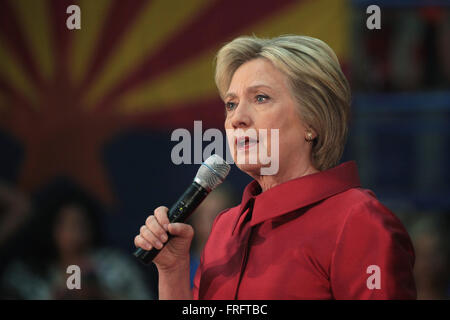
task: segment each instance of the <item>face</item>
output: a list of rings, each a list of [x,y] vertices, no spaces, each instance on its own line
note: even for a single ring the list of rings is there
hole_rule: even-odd
[[[233,159],[239,168],[253,177],[261,175],[261,168],[271,166],[261,159],[260,153],[255,150],[265,149],[272,163],[278,160],[279,168],[274,175],[281,175],[288,169],[296,167],[300,164],[310,161],[311,147],[305,140],[306,128],[300,118],[297,108],[297,103],[290,90],[287,77],[268,60],[263,58],[259,58],[247,62],[240,66],[234,74],[227,92],[224,98],[226,113],[225,127]],[[257,139],[243,137],[242,132],[257,132]],[[250,156],[252,152],[258,155],[258,162],[250,164]],[[279,156],[273,157],[274,153],[277,142],[279,147]],[[279,139],[276,139],[276,132],[270,129],[278,129]],[[267,131],[267,138],[260,132]],[[244,163],[238,160],[245,158]]]
[[[74,205],[70,205],[62,207],[55,225],[54,234],[58,249],[62,252],[71,253],[76,253],[82,251],[89,245],[91,238],[91,227],[89,222],[83,209]]]

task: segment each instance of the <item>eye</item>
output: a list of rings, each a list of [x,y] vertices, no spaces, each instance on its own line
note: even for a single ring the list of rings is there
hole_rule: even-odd
[[[225,102],[225,107],[227,111],[230,111],[236,108],[236,103],[232,102],[227,102],[226,104]]]
[[[267,95],[263,95],[261,94],[256,96],[256,100],[258,103],[262,103],[266,102],[269,98]]]

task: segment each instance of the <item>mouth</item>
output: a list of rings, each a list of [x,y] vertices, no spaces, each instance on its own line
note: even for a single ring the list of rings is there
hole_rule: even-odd
[[[256,139],[246,136],[241,136],[236,138],[235,143],[238,151],[248,150],[249,149],[257,145],[259,141],[260,140]]]

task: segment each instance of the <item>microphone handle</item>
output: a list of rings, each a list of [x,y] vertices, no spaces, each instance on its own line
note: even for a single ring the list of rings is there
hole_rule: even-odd
[[[168,218],[171,223],[179,222],[183,222],[187,219],[206,197],[210,193],[207,190],[194,181],[178,200],[170,209],[168,213]],[[149,264],[157,255],[164,247],[159,250],[154,248],[148,251],[141,248],[139,248],[134,252],[134,256],[140,260],[143,264]],[[167,244],[172,237],[169,233],[168,235],[169,240],[165,243]]]

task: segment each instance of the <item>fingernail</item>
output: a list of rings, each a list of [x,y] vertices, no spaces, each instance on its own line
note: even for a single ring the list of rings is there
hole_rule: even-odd
[[[166,231],[168,230],[168,224],[164,224],[163,226]]]
[[[157,240],[155,244],[158,249],[161,249],[163,246],[163,244],[159,241]]]
[[[165,234],[164,233],[161,237],[161,240],[164,242],[166,242],[168,239],[167,235]]]

